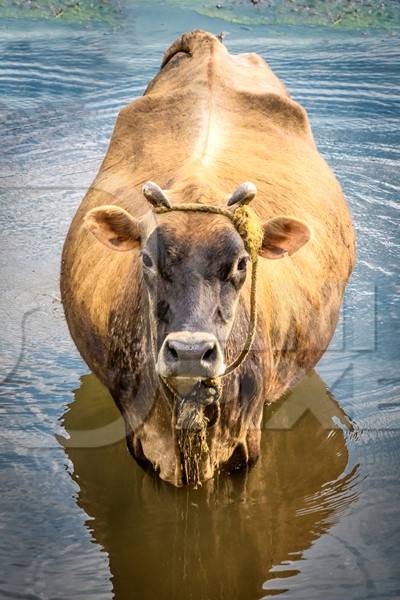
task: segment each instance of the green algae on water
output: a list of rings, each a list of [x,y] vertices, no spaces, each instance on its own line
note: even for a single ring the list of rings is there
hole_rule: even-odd
[[[266,25],[300,25],[331,26],[337,28],[382,28],[391,29],[400,27],[400,2],[396,0],[328,0],[263,0],[152,0],[152,4],[167,5],[189,9],[210,18],[217,18],[228,23],[247,26]],[[149,6],[149,0],[139,0],[139,4]]]
[[[37,20],[49,20],[82,23],[93,21],[102,22],[113,24],[121,17],[125,3],[123,0],[0,0],[0,19],[15,19],[19,18]]]

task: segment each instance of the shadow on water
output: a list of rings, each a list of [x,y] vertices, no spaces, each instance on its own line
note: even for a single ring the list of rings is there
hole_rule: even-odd
[[[248,599],[280,594],[289,589],[294,576],[299,573],[304,552],[332,526],[357,495],[357,467],[349,472],[345,432],[337,426],[335,419],[347,420],[317,374],[312,373],[281,403],[266,410],[261,459],[250,472],[232,475],[220,475],[197,490],[186,488],[176,489],[143,471],[133,460],[126,449],[122,422],[110,396],[93,375],[82,376],[81,385],[63,418],[63,425],[70,438],[61,440],[73,468],[72,477],[79,487],[77,502],[88,516],[86,523],[94,541],[101,545],[108,554],[115,599],[122,600],[135,598],[196,599]],[[279,411],[281,423],[290,422],[289,407],[312,395],[323,409],[323,418],[305,412],[291,428],[273,429],[267,425]],[[105,431],[110,423],[114,424],[113,434],[119,428],[119,441],[103,447],[84,447],[84,435],[95,430]]]

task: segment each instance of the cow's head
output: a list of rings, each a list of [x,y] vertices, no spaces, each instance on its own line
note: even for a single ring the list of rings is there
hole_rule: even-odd
[[[149,320],[152,324],[157,356],[156,370],[164,378],[206,379],[221,375],[225,369],[225,346],[234,322],[240,291],[245,281],[249,263],[249,257],[242,238],[231,221],[224,216],[206,213],[169,211],[156,216],[151,212],[139,220],[118,206],[101,206],[90,211],[85,218],[86,225],[99,240],[113,250],[124,251],[139,249],[145,285],[148,291],[150,310]],[[263,224],[263,240],[259,255],[270,260],[280,259],[295,252],[310,239],[310,230],[306,224],[296,219],[282,216],[271,219]],[[153,206],[170,208],[169,199],[156,184],[148,183],[143,189],[145,196]],[[252,184],[242,184],[229,199],[228,206],[233,206],[250,201],[257,191]]]

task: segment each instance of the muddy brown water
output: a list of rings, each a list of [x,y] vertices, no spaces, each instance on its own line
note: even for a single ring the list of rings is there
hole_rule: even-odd
[[[357,497],[358,464],[349,471],[345,432],[334,423],[337,418],[351,431],[351,425],[316,373],[308,376],[285,400],[265,412],[262,458],[251,472],[228,476],[223,474],[198,489],[177,489],[165,484],[133,464],[123,439],[123,424],[109,394],[93,375],[84,376],[63,419],[68,438],[60,439],[72,464],[73,478],[80,488],[76,501],[89,517],[87,524],[93,538],[109,554],[114,592],[118,598],[131,598],[133,584],[143,598],[163,597],[168,598],[212,598],[259,597],[262,589],[271,593],[285,590],[284,580],[300,572],[296,563],[320,536],[326,533]],[[93,430],[104,432],[111,425],[121,441],[99,448]],[[311,398],[319,418],[307,410],[300,418],[292,406],[306,406]]]

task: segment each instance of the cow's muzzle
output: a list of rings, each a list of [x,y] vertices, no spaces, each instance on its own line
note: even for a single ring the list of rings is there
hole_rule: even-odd
[[[156,368],[159,375],[166,378],[176,377],[177,378],[203,379],[217,377],[223,373],[225,367],[223,354],[219,343],[217,339],[214,335],[204,332],[181,331],[179,332],[170,333],[165,339],[159,352]]]

